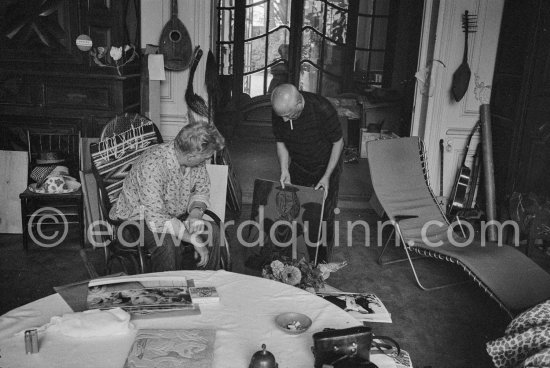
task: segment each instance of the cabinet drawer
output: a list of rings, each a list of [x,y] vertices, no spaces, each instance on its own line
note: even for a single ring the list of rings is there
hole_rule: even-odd
[[[111,94],[109,86],[101,87],[85,87],[77,85],[71,86],[65,86],[55,85],[57,86],[46,85],[45,96],[45,104],[50,107],[59,106],[92,109],[109,109],[111,102]]]
[[[35,80],[31,81],[24,78],[20,75],[15,74],[4,78],[4,79],[0,80],[0,104],[8,104],[26,106],[34,106],[39,105],[42,101],[42,87],[40,83]]]

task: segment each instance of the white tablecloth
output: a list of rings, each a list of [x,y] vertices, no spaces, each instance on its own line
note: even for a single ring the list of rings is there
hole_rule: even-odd
[[[181,276],[194,280],[197,286],[216,286],[220,297],[220,303],[200,306],[201,315],[172,318],[161,318],[133,321],[138,329],[157,328],[176,329],[216,329],[214,368],[248,367],[252,355],[261,348],[262,342],[274,354],[280,368],[313,368],[312,334],[327,328],[345,328],[359,325],[358,321],[334,305],[306,291],[275,281],[223,271],[179,271],[165,274]],[[47,334],[39,335],[40,353],[26,355],[22,330],[47,324],[51,317],[72,311],[59,294],[54,294],[13,310],[0,317],[0,368],[21,367],[83,367],[122,368],[133,341],[135,332],[119,337],[80,340],[59,338],[49,339]],[[298,312],[308,315],[313,321],[311,328],[301,335],[290,335],[278,329],[274,322],[274,316],[287,311]],[[371,359],[381,367],[392,366],[391,358],[376,356]]]

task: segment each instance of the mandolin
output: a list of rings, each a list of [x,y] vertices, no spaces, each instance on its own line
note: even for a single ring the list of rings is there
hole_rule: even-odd
[[[472,137],[478,129],[480,124],[478,121],[472,130],[468,138],[465,148],[462,163],[458,170],[448,203],[447,208],[447,216],[450,218],[454,216],[457,211],[464,208],[467,198],[467,192],[470,186],[472,170],[465,164],[469,149]]]
[[[468,34],[476,32],[477,26],[477,15],[471,15],[466,10],[462,16],[462,25],[465,36],[465,42],[462,62],[453,75],[451,91],[454,98],[457,102],[461,100],[467,91],[471,75],[471,71],[468,65]]]
[[[178,9],[177,0],[171,0],[171,18],[164,27],[161,34],[159,44],[159,52],[164,55],[164,67],[169,70],[179,71],[187,69],[189,67],[192,60],[192,43],[188,32],[186,28],[178,17]]]

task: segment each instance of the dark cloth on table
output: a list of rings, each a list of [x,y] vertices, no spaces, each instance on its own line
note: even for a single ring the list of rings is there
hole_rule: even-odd
[[[342,132],[336,111],[330,102],[322,96],[307,92],[300,92],[305,100],[304,108],[299,118],[294,120],[291,127],[290,121],[284,122],[282,118],[273,113],[273,131],[277,142],[283,142],[289,153],[290,157],[289,171],[292,184],[312,187],[316,185],[325,173],[330,157],[334,143],[342,138]],[[341,154],[337,165],[331,175],[329,182],[329,188],[325,202],[323,214],[323,220],[326,224],[327,231],[326,244],[321,244],[318,256],[318,262],[329,261],[334,243],[334,210],[338,201],[339,181],[342,170],[342,157]],[[308,247],[310,260],[314,261],[316,248]]]

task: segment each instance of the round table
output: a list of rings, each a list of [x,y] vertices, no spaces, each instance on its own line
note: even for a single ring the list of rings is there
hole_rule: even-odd
[[[274,355],[281,368],[313,367],[312,334],[327,328],[343,328],[361,325],[358,321],[334,305],[306,291],[276,281],[224,271],[179,271],[162,273],[167,276],[184,276],[195,281],[196,286],[216,286],[221,302],[212,304],[200,304],[201,314],[171,318],[163,317],[133,321],[137,329],[216,329],[213,367],[228,368],[248,368],[251,357],[264,343]],[[49,339],[47,333],[39,334],[40,353],[25,355],[23,330],[49,323],[51,317],[73,312],[59,294],[54,294],[13,310],[0,317],[0,367],[75,367],[107,367],[122,368],[133,341],[135,332],[123,336],[80,340],[64,338]],[[299,335],[290,335],[278,329],[273,321],[276,315],[289,311],[307,314],[314,322],[309,330]]]

